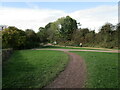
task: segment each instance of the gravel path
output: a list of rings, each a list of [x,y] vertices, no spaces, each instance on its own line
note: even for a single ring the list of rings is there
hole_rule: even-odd
[[[107,51],[103,50],[85,50],[73,49],[32,49],[35,50],[53,50],[64,51],[68,52],[69,51],[85,51],[98,52],[107,52],[116,53],[120,53],[120,50],[111,50]]]
[[[59,76],[49,85],[44,88],[82,88],[86,79],[86,68],[84,60],[80,57],[80,56],[73,53],[65,52],[66,53],[69,55],[70,61],[68,64],[68,65],[63,72],[61,72]]]
[[[86,72],[86,66],[84,60],[78,55],[77,54],[68,52],[69,51],[85,51],[100,52],[109,52],[116,53],[120,53],[120,51],[116,50],[108,51],[92,50],[86,50],[70,49],[32,49],[35,50],[54,50],[63,51],[69,55],[69,58],[70,60],[67,66],[63,72],[61,72],[55,80],[47,86],[44,88],[81,88],[83,87],[86,80],[87,75]]]

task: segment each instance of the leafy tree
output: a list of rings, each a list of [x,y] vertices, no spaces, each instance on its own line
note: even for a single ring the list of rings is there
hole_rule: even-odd
[[[5,29],[2,31],[2,40],[3,48],[7,48],[20,49],[24,48],[26,43],[26,36],[24,31],[17,29],[19,28],[13,27],[9,27]]]
[[[41,30],[37,33],[40,35],[38,35],[41,39],[42,37],[46,40],[41,40],[43,41],[41,42],[46,41],[52,42],[57,41],[57,43],[62,42],[64,43],[68,41],[71,41],[73,32],[77,29],[77,24],[76,20],[75,20],[68,16],[60,18],[57,20],[58,21],[48,23],[44,28],[44,29]]]
[[[53,22],[48,23],[45,27],[40,27],[38,32],[36,33],[33,31],[35,30],[27,29],[24,31],[21,30],[15,27],[9,27],[0,32],[2,32],[2,40],[3,48],[11,48],[18,49],[31,48],[36,47],[40,44],[38,43],[45,43],[52,42],[50,43],[57,42],[57,44],[61,44],[66,46],[67,45],[77,45],[77,46],[81,43],[83,43],[83,46],[95,46],[111,48],[115,48],[119,47],[120,49],[119,43],[120,45],[120,40],[118,39],[120,36],[119,37],[120,31],[120,23],[119,23],[115,26],[110,23],[107,23],[101,27],[100,31],[97,33],[94,32],[96,31],[92,31],[87,28],[80,28],[78,29],[77,25],[80,26],[81,26],[81,24],[76,22],[77,21],[69,16],[64,17],[60,18],[59,19]]]
[[[117,33],[115,29],[115,26],[109,23],[106,23],[106,24],[102,26],[98,34],[96,34],[96,42],[98,42],[98,45],[101,47],[111,48],[119,46],[117,44],[118,41],[116,37],[117,35]]]
[[[106,44],[112,41],[112,24],[107,23],[108,24],[106,24],[103,26],[102,26],[100,34],[101,33],[103,37],[103,43],[106,43],[105,47],[108,45]]]
[[[86,41],[86,34],[89,33],[89,29],[85,28],[81,29],[79,29],[74,32],[72,38],[72,39],[75,43],[75,44],[79,45],[80,43],[84,43],[85,45]]]
[[[88,46],[94,46],[95,40],[95,31],[88,31],[90,32],[86,34],[85,37],[85,42],[87,45]]]
[[[38,46],[38,38],[36,33],[31,29],[26,29],[26,31],[25,31],[27,39],[26,43],[26,47],[29,48],[35,47]]]
[[[38,35],[39,42],[44,43],[48,42],[48,35],[44,27],[40,27],[38,32],[37,33],[37,37]]]
[[[67,18],[63,18],[59,19],[59,20],[61,27],[59,31],[62,37],[63,38],[69,41],[71,41],[73,32],[77,29],[77,24],[76,20],[75,20],[68,16],[65,17]]]
[[[53,23],[48,23],[45,27],[46,32],[48,37],[48,40],[51,42],[57,41],[59,36],[58,27],[58,26],[57,22],[51,22]]]
[[[119,22],[116,26],[116,30],[114,36],[115,37],[114,40],[116,44],[116,47],[120,48],[120,24]]]

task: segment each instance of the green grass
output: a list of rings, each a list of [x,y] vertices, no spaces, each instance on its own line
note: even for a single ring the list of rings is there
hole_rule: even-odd
[[[118,55],[117,53],[113,53],[97,52],[83,52],[71,51],[81,56],[85,61],[87,68],[87,79],[85,87],[90,88],[117,88],[118,86]]]
[[[46,50],[48,51],[42,50],[18,50],[20,51],[15,51],[11,57],[8,61],[4,63],[3,68],[3,83],[2,81],[3,88],[41,88],[48,84],[63,70],[68,62],[68,55],[60,51],[52,51]]]
[[[74,47],[66,46],[68,47],[56,46],[42,46],[38,48],[41,49],[73,49],[86,50],[107,50],[105,51],[109,50],[107,48],[101,49],[102,48],[98,49],[92,48],[85,47],[87,48],[83,47]]]

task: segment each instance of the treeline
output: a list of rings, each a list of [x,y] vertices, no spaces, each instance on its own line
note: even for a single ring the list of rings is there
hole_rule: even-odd
[[[118,38],[120,37],[118,37],[120,34],[120,24],[119,24],[115,26],[111,25],[113,24],[107,23],[104,25],[103,25],[98,33],[95,33],[94,29],[93,31],[90,31],[90,30],[86,28],[87,29],[80,29],[76,30],[74,34],[73,35],[72,42],[73,40],[74,45],[79,45],[80,42],[82,42],[84,46],[97,47],[113,48],[118,48],[120,43],[120,42]]]
[[[81,24],[79,23],[77,23],[77,21],[68,16],[60,18],[54,22],[52,22],[48,23],[45,27],[40,27],[38,32],[36,34],[33,30],[29,29],[28,29],[24,31],[19,29],[15,27],[9,27],[3,30],[2,33],[2,42],[3,48],[7,48],[22,49],[30,48],[39,47],[40,44],[52,43],[57,42],[57,44],[62,45],[68,46],[66,45],[75,46],[79,46],[80,43],[83,43],[83,46],[97,47],[114,48],[118,48],[120,43],[118,39],[118,37],[120,33],[120,23],[116,25],[115,26],[109,23],[107,23],[101,27],[101,28],[98,33],[94,33],[96,32],[94,30],[90,30],[87,28],[79,28],[77,27]]]
[[[2,31],[2,48],[7,48],[20,49],[33,48],[39,46],[39,40],[36,33],[32,30],[30,29],[28,29],[24,31],[19,29],[15,27],[9,27],[5,29]]]

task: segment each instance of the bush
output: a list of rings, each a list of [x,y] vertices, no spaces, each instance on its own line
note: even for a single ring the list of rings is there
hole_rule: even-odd
[[[39,45],[38,37],[37,37],[36,33],[32,30],[26,30],[26,32],[23,31],[15,27],[9,27],[5,29],[2,31],[2,44],[3,44],[2,48],[7,48],[20,49],[24,49],[38,47]]]

